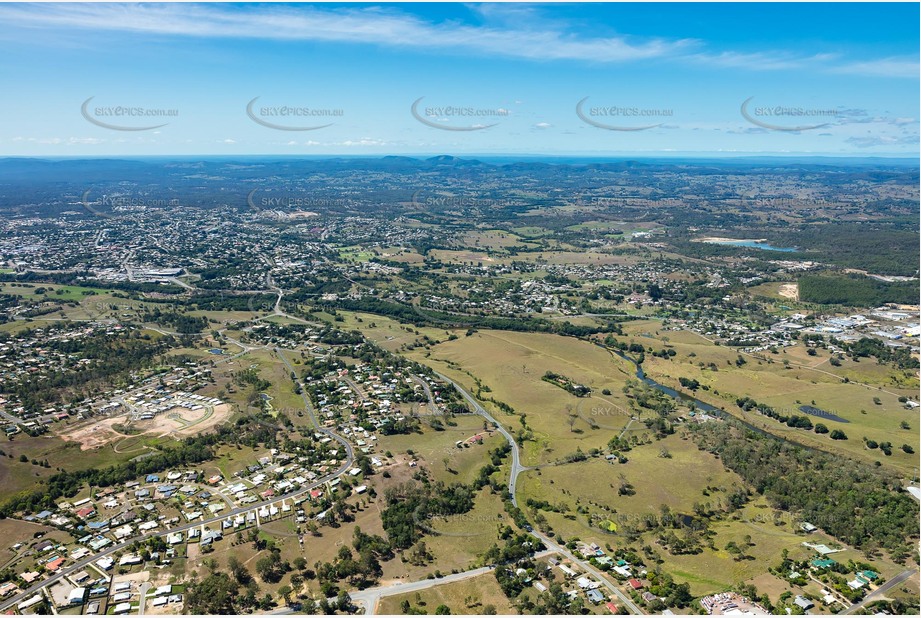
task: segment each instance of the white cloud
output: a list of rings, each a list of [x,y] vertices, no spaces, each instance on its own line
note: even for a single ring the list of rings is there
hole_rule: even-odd
[[[598,61],[624,61],[668,56],[698,44],[691,39],[667,40],[658,38],[630,41],[623,37],[582,38],[549,27],[530,29],[511,26],[477,26],[448,22],[435,24],[389,8],[367,7],[332,10],[306,6],[293,7],[263,4],[245,10],[207,5],[176,4],[59,4],[38,6],[8,4],[0,7],[0,16],[7,25],[42,26],[189,36],[249,38],[381,44],[397,47],[422,48],[443,48],[530,59],[572,59]]]
[[[368,138],[362,138],[358,140],[348,140],[332,145],[338,145],[351,147],[354,146],[383,146],[387,145],[387,142],[383,140]]]
[[[846,142],[858,148],[869,148],[881,146],[910,145],[918,145],[918,135],[906,136],[872,135],[867,136],[859,136],[847,138]]]
[[[24,141],[37,144],[50,145],[94,145],[106,143],[108,141],[102,138],[82,137],[71,137],[67,138],[55,137],[35,138],[37,137],[15,137],[12,141]]]
[[[450,22],[434,24],[389,8],[368,7],[331,10],[301,5],[296,8],[271,5],[258,5],[245,10],[183,4],[67,4],[45,5],[40,8],[24,4],[2,6],[0,16],[5,24],[29,27],[47,26],[188,36],[252,38],[382,44],[398,47],[447,48],[521,58],[546,59],[578,59],[598,61],[621,61],[668,56],[695,45],[694,41],[683,39],[671,41],[655,38],[629,43],[624,37],[582,38],[554,29],[524,29],[513,27],[472,26]]]
[[[486,56],[538,60],[571,60],[595,63],[618,63],[661,59],[710,67],[761,71],[806,70],[879,77],[918,78],[919,64],[914,57],[897,57],[853,59],[836,52],[801,54],[777,49],[748,52],[713,48],[699,39],[626,36],[587,36],[563,20],[550,19],[543,7],[485,4],[468,6],[482,23],[470,24],[455,21],[431,22],[388,5],[383,7],[359,6],[333,9],[319,6],[264,4],[241,6],[201,5],[181,3],[141,4],[44,4],[12,3],[0,5],[0,22],[9,28],[27,29],[46,28],[213,38],[263,39],[380,45],[394,48],[449,51]]]
[[[882,59],[848,63],[833,69],[832,72],[874,77],[897,77],[918,78],[921,71],[917,59],[890,57]]]

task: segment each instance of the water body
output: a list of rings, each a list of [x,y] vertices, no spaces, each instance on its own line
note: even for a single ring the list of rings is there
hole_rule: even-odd
[[[777,438],[777,437],[761,428],[755,426],[716,407],[670,387],[663,385],[645,375],[642,366],[633,359],[620,351],[596,344],[604,349],[609,350],[621,358],[634,365],[636,377],[649,386],[685,403],[693,403],[697,409],[715,417],[732,419],[740,423],[749,429],[762,435]]]
[[[796,252],[797,248],[790,248],[776,247],[768,243],[755,240],[724,240],[720,241],[714,240],[704,241],[709,244],[716,244],[720,245],[753,248],[764,250],[782,252]]]
[[[801,405],[798,409],[808,415],[813,416],[820,417],[831,421],[843,423],[849,423],[849,420],[848,420],[830,412],[808,405]]]
[[[721,417],[729,416],[726,412],[708,403],[699,400],[691,396],[667,386],[661,384],[645,375],[642,366],[633,359],[619,350],[605,347],[621,358],[631,363],[635,368],[635,373],[636,377],[646,384],[674,398],[687,403],[694,403],[696,408],[711,415]],[[749,425],[753,430],[760,431],[760,429]],[[747,425],[744,421],[740,421]]]
[[[646,384],[674,398],[687,403],[694,403],[696,408],[703,411],[709,415],[725,419],[731,419],[741,424],[751,431],[774,439],[783,440],[783,438],[732,415],[712,405],[669,387],[661,384],[646,376],[640,364],[619,350],[608,347],[595,343],[606,350],[610,350],[618,356],[634,365],[636,377]],[[815,452],[824,453],[824,450],[797,442],[791,441],[798,447]],[[835,416],[825,412],[825,419]],[[840,419],[844,422],[848,420]]]

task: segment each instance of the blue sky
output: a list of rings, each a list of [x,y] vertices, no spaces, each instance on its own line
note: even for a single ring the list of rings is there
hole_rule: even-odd
[[[862,156],[919,155],[919,4],[880,4],[619,4],[0,4],[0,79],[3,85],[0,155],[81,156],[200,154],[383,155],[387,154],[682,155],[802,154]]]

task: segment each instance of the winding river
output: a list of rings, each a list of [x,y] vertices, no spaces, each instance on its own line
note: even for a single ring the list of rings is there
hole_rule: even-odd
[[[744,420],[730,414],[721,409],[687,394],[661,384],[645,375],[642,366],[629,356],[617,349],[595,343],[600,347],[613,353],[622,359],[634,365],[636,377],[649,386],[685,403],[693,403],[695,408],[716,417],[733,419],[753,431],[766,436],[782,439],[775,435]],[[813,450],[817,449],[796,442],[801,446]]]

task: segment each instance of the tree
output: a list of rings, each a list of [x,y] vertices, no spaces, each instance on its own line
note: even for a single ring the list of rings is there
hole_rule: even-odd
[[[337,606],[339,610],[344,611],[349,611],[351,608],[351,598],[347,591],[343,590],[340,590],[337,596]]]
[[[435,613],[437,615],[451,615],[451,610],[447,605],[441,604],[436,608]]]
[[[284,599],[286,606],[290,606],[290,599],[292,592],[292,587],[286,584],[280,587],[278,591],[278,595]]]
[[[266,555],[259,559],[256,564],[256,571],[265,582],[270,583],[276,583],[280,581],[286,570],[286,565],[282,562],[279,551],[271,551]]]
[[[230,575],[236,580],[238,584],[244,586],[252,581],[253,577],[246,568],[246,566],[235,556],[230,556],[227,560],[227,570],[230,571]]]
[[[210,573],[202,582],[192,582],[186,587],[184,613],[189,614],[235,614],[239,612],[235,604],[239,593],[239,584],[224,572]]]
[[[742,559],[744,553],[742,549],[738,547],[735,541],[729,541],[725,547],[726,551],[733,555],[733,559],[737,561]]]

